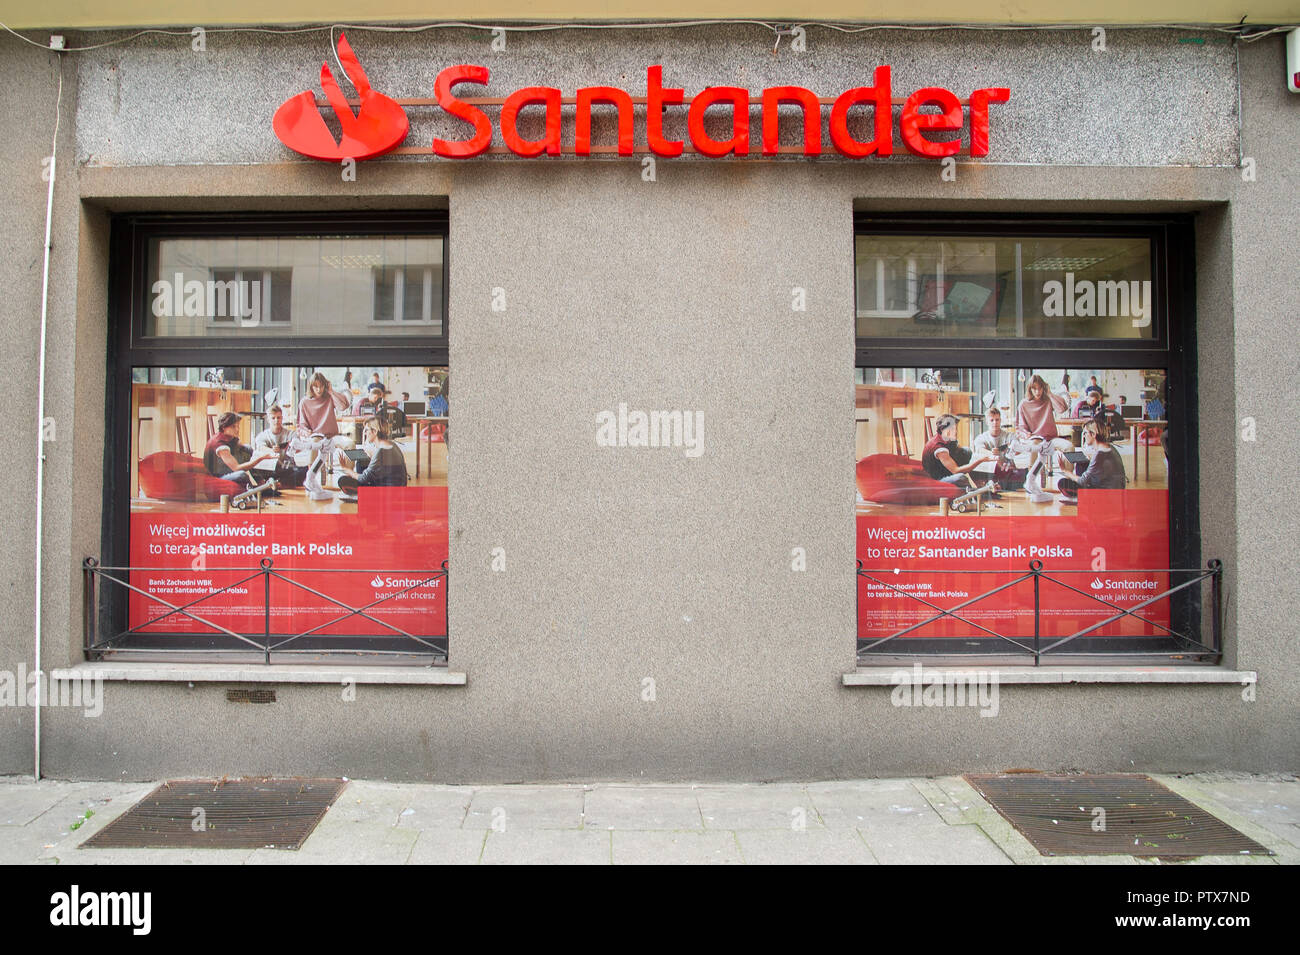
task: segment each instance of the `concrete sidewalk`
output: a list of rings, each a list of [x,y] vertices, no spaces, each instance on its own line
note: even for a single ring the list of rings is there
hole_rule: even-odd
[[[0,781],[0,863],[76,864],[197,863],[260,864],[324,863],[443,864],[575,863],[792,864],[1155,864],[1129,856],[1043,857],[960,777],[845,781],[798,784],[586,784],[515,786],[454,786],[351,781],[301,850],[83,849],[79,845],[153,789],[156,783],[30,781],[11,777]],[[1292,775],[1215,774],[1152,777],[1277,853],[1274,857],[1203,857],[1190,864],[1294,864],[1300,861],[1300,782]]]

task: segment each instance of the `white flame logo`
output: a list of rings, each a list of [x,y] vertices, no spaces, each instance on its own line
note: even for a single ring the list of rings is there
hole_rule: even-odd
[[[384,586],[384,579],[378,575],[370,581],[372,586],[378,588]]]
[[[1090,585],[1092,589],[1097,590],[1104,589],[1105,585],[1103,581],[1099,578],[1094,578]]]

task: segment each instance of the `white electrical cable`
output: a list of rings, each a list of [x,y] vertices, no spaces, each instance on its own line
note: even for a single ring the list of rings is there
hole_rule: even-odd
[[[258,33],[281,35],[329,32],[332,47],[334,32],[339,29],[368,32],[414,33],[437,29],[463,29],[487,31],[530,32],[581,30],[667,29],[706,26],[754,25],[762,27],[781,37],[792,27],[817,27],[852,34],[875,31],[938,31],[959,30],[982,31],[1060,31],[1092,29],[1097,23],[1059,24],[1003,24],[991,23],[913,24],[847,24],[827,21],[775,22],[747,19],[711,19],[711,20],[572,23],[483,24],[458,22],[442,22],[412,25],[344,24],[337,23],[326,26],[291,27],[221,27],[205,28],[206,33]],[[1137,23],[1133,24],[1102,24],[1109,29],[1176,29],[1230,34],[1245,42],[1253,42],[1268,36],[1296,28],[1299,24],[1254,27],[1240,23],[1231,26],[1176,23]],[[192,31],[154,28],[135,32],[123,37],[83,47],[67,48],[61,52],[84,52],[124,43],[146,35],[193,37]],[[23,36],[1,21],[0,28],[30,44],[46,50],[47,45]],[[78,32],[107,32],[83,30]]]
[[[43,512],[43,478],[45,455],[44,444],[46,348],[53,202],[57,160],[57,145],[61,113],[61,97],[63,81],[63,59],[61,54],[58,58],[58,83],[53,141],[49,167],[49,180],[44,241],[44,260],[41,305],[38,368],[37,453],[36,470],[34,636],[34,658],[37,677],[35,685],[36,695],[34,710],[34,780],[41,779],[41,693],[43,678],[41,667],[42,656]]]

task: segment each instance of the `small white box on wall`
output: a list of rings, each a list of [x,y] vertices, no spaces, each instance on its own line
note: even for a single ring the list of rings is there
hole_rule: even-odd
[[[1294,92],[1300,92],[1300,27],[1287,32],[1285,40],[1286,46],[1287,80],[1289,91]]]

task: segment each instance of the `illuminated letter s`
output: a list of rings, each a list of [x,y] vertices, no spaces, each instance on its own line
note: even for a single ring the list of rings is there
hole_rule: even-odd
[[[437,155],[449,158],[466,158],[478,155],[487,150],[491,142],[492,128],[490,120],[481,110],[457,99],[451,92],[453,86],[463,82],[469,82],[486,85],[489,79],[489,71],[486,67],[475,65],[458,65],[442,70],[435,81],[435,95],[440,106],[449,114],[472,124],[476,131],[471,139],[463,141],[449,141],[435,138],[432,144],[433,152]]]

